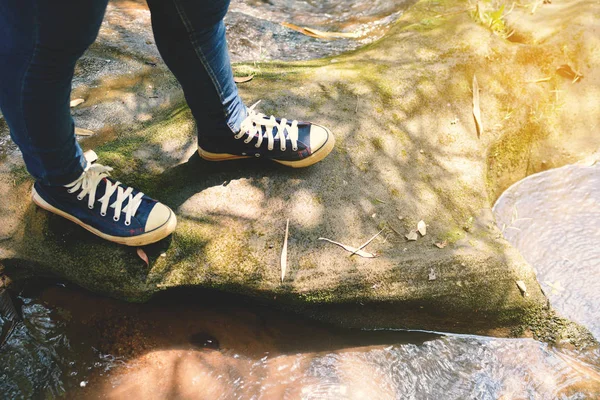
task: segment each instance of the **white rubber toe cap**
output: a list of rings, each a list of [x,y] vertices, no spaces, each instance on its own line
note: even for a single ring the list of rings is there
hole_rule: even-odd
[[[329,133],[328,129],[320,125],[312,124],[310,132],[310,147],[313,152],[319,149],[325,145],[329,138]]]
[[[149,232],[154,230],[166,224],[172,217],[173,213],[170,208],[166,206],[161,203],[157,203],[152,209],[148,217],[145,228],[145,232]]]

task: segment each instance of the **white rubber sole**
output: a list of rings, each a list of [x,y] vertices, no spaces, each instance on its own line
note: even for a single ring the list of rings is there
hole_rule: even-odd
[[[328,155],[330,154],[334,147],[335,143],[335,138],[331,132],[326,128],[328,135],[328,139],[322,147],[308,157],[297,161],[283,161],[275,159],[271,159],[272,161],[294,168],[302,168],[310,166],[324,159]],[[205,150],[198,146],[198,152],[200,157],[208,161],[224,161],[240,159],[255,158],[251,156],[246,156],[234,155],[226,153],[212,153]]]
[[[47,203],[37,192],[34,187],[32,190],[32,199],[35,204],[44,209],[67,219],[75,223],[96,235],[106,240],[116,243],[129,246],[141,246],[157,242],[163,239],[175,231],[177,223],[176,215],[172,210],[169,219],[164,224],[152,231],[133,237],[122,237],[107,235],[92,227],[84,223],[77,218]]]

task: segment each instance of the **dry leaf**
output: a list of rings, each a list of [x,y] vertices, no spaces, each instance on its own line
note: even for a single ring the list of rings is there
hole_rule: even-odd
[[[137,248],[137,254],[139,257],[139,258],[143,260],[148,267],[149,265],[149,260],[147,255],[143,249],[141,248]]]
[[[437,277],[435,272],[433,268],[429,270],[431,271],[430,272],[428,276],[429,281],[432,281],[436,279]]]
[[[80,98],[69,101],[71,102],[70,103],[70,107],[72,108],[77,106],[85,102],[85,100]]]
[[[281,255],[281,263],[280,261],[281,269],[281,281],[283,282],[286,273],[287,267],[287,247],[288,243],[289,223],[289,218],[288,218],[286,223],[286,227],[284,241],[282,250]]]
[[[318,38],[316,35],[299,26],[286,22],[282,22],[281,25],[288,28],[296,31],[311,37]]]
[[[516,283],[523,296],[529,296],[525,283],[521,280],[517,280]]]
[[[474,74],[473,81],[473,114],[476,126],[477,134],[479,138],[483,132],[481,120],[481,115],[479,101],[479,88],[477,80]]]
[[[326,238],[321,237],[317,240],[322,240],[337,245],[341,247],[347,251],[365,258],[375,258],[376,256],[377,255],[371,253],[360,250],[351,246],[346,245]]]
[[[355,38],[359,38],[361,34],[353,32],[330,32],[322,31],[306,27],[302,27],[286,22],[282,22],[281,25],[290,29],[294,30],[303,34],[314,38],[325,39]]]
[[[420,221],[419,221],[417,225],[417,229],[422,236],[425,236],[426,234],[426,225],[424,221],[422,220]]]
[[[447,245],[448,243],[445,239],[443,242],[435,243],[435,246],[441,249],[445,248]]]
[[[577,82],[583,78],[583,75],[578,72],[573,70],[569,65],[565,64],[559,66],[556,71],[560,75],[566,78],[571,79],[573,83]]]
[[[376,234],[363,244],[354,252],[349,256],[351,256],[357,253],[357,251],[359,251],[361,250],[369,244],[378,236],[385,230],[385,229],[386,228],[382,229]]]
[[[251,81],[253,79],[254,75],[248,75],[250,76],[238,77],[234,77],[234,82],[239,83],[243,83]]]
[[[410,241],[416,241],[418,238],[417,232],[416,230],[412,230],[406,235],[404,236]]]
[[[312,33],[315,37],[325,39],[333,39],[348,38],[355,39],[360,37],[360,34],[356,32],[336,32],[322,31],[306,27],[303,28],[308,32]]]
[[[91,136],[95,133],[93,131],[81,128],[75,127],[75,134],[81,136]]]

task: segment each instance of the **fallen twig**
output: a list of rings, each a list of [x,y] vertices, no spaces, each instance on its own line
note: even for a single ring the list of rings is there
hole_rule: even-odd
[[[357,252],[361,250],[369,244],[378,236],[385,230],[385,228],[381,230],[367,241],[363,244],[350,255],[350,257],[357,253]]]
[[[479,88],[477,80],[474,74],[473,81],[473,114],[475,121],[477,134],[479,138],[483,132],[482,124],[481,119],[481,115],[479,101]]]
[[[320,237],[318,240],[322,240],[337,245],[341,247],[347,251],[365,258],[374,258],[377,256],[376,255],[356,248],[351,246],[346,245],[332,240],[327,238]]]
[[[287,245],[288,241],[289,225],[289,218],[288,218],[286,223],[286,227],[284,241],[282,250],[281,255],[281,281],[283,282],[286,273],[287,267]]]

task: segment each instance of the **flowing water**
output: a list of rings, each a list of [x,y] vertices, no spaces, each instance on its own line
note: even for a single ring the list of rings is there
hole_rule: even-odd
[[[550,398],[590,399],[600,394],[600,369],[597,363],[600,352],[596,349],[579,352],[556,349],[530,339],[503,339],[462,335],[447,335],[419,332],[377,331],[345,331],[255,305],[241,305],[243,300],[211,294],[199,297],[197,292],[175,292],[144,305],[128,304],[92,295],[79,289],[52,285],[39,290],[25,288],[21,296],[24,323],[17,327],[1,351],[0,387],[5,398],[50,398],[60,395],[70,398],[204,398],[211,399],[256,398],[348,399],[441,398],[447,399]]]
[[[498,224],[503,231],[505,238],[518,249],[527,261],[536,269],[539,282],[550,300],[551,304],[565,316],[586,326],[596,338],[600,338],[600,165],[590,166],[578,166],[572,165],[530,176],[509,188],[500,198],[494,208]]]

